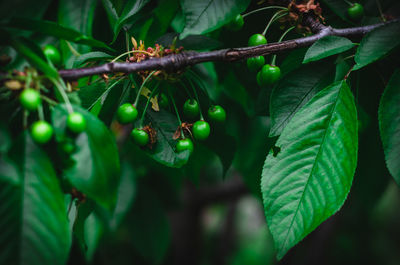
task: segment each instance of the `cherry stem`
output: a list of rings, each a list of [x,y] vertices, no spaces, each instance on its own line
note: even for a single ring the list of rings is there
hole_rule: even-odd
[[[152,56],[152,54],[146,51],[142,50],[131,50],[133,51],[128,51],[121,54],[113,59],[111,62],[115,62],[121,58],[122,57],[126,55],[137,53],[142,53],[146,54],[150,56]]]
[[[344,0],[344,3],[345,1],[348,5],[352,6],[355,4],[347,0]]]
[[[214,103],[210,96],[209,95],[208,91],[205,87],[203,83],[201,78],[199,77],[197,73],[191,70],[189,70],[189,74],[196,79],[197,79],[198,83],[201,87],[207,96],[208,100],[209,98],[209,103],[214,104]]]
[[[25,129],[27,128],[28,118],[29,112],[27,110],[23,110],[23,128]]]
[[[376,0],[376,4],[377,4],[380,15],[383,22],[386,22],[386,19],[383,14],[381,4],[379,0]]]
[[[143,126],[143,125],[145,114],[146,113],[150,102],[154,95],[158,92],[158,88],[160,83],[157,83],[147,100],[147,101],[142,114],[141,116],[140,123],[140,128],[144,127]]]
[[[145,79],[142,83],[138,91],[138,93],[134,102],[133,106],[136,107],[138,103],[142,90],[145,84],[156,71],[155,70],[151,72]]]
[[[58,103],[50,98],[46,96],[41,94],[41,96],[40,94],[41,98],[49,104],[52,105],[57,105]]]
[[[187,87],[184,83],[184,81],[183,83],[180,79],[179,81],[180,83],[182,87],[183,87],[187,94],[190,100],[194,99],[193,98],[193,97],[189,91]]]
[[[69,41],[65,41],[69,49],[73,55],[77,57],[81,56],[81,54],[73,47]]]
[[[177,118],[179,123],[181,138],[185,137],[184,136],[184,135],[182,127],[182,123],[178,110],[176,106],[175,101],[171,93],[169,88],[167,88],[168,94],[168,95],[170,98],[173,105],[173,107],[176,113]]]
[[[265,36],[271,24],[278,19],[282,17],[287,15],[287,11],[286,10],[283,10],[276,12],[271,18],[266,27],[262,33],[262,35],[264,35]]]
[[[27,76],[25,82],[25,89],[28,89],[30,86],[32,79],[32,73],[29,71],[27,71]]]
[[[203,120],[204,120],[201,107],[200,104],[200,103],[197,92],[193,83],[191,79],[189,78],[186,79],[189,81],[189,82],[191,86],[195,96],[195,100],[196,99],[199,106],[200,114],[200,119]]]
[[[131,51],[130,50],[129,39],[129,35],[125,27],[124,26],[125,34],[126,48],[127,52]]]
[[[73,109],[70,101],[69,100],[68,96],[66,92],[66,87],[64,82],[63,81],[63,80],[58,81],[58,80],[51,79],[56,87],[60,94],[63,99],[64,103],[65,102],[68,113],[72,113],[73,111]]]
[[[38,116],[40,120],[44,120],[44,116],[43,107],[41,103],[38,108]]]
[[[279,6],[267,6],[269,7],[265,7],[254,10],[249,12],[242,15],[243,18],[245,18],[245,17],[258,12],[270,9],[275,9],[288,10],[288,8]]]
[[[295,26],[293,26],[289,28],[283,33],[278,41],[279,44],[289,32],[295,28]],[[271,61],[271,65],[275,65],[277,56],[278,55],[274,54]]]

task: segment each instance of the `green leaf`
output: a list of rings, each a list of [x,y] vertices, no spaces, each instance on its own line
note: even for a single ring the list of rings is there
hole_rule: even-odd
[[[37,32],[46,35],[53,36],[65,40],[74,42],[80,44],[88,45],[94,47],[102,48],[113,51],[109,46],[102,42],[82,34],[79,32],[70,28],[62,26],[54,22],[50,21],[29,19],[27,18],[13,18],[7,25],[8,27]]]
[[[64,174],[72,185],[102,206],[110,211],[115,207],[120,171],[118,150],[113,136],[104,124],[89,112],[77,106],[73,106],[74,111],[81,113],[86,120],[87,126],[86,131],[78,135],[75,140],[77,150],[70,156],[74,163],[68,168],[64,170]],[[62,141],[65,137],[66,127],[66,118],[68,113],[64,104],[60,104],[55,107],[52,113],[52,119],[57,139]]]
[[[61,26],[67,27],[75,30],[86,36],[92,36],[92,28],[97,1],[95,0],[59,0],[58,17],[58,21]]]
[[[339,0],[321,0],[321,2],[325,3],[334,13],[345,21],[350,22],[347,16],[347,10],[350,6],[345,2],[347,1]]]
[[[386,163],[390,173],[398,184],[400,185],[400,161],[399,157],[400,151],[400,84],[400,70],[398,69],[392,76],[382,96],[379,107],[379,125],[381,138],[385,155]]]
[[[339,210],[345,200],[350,189],[357,162],[358,135],[357,128],[357,115],[354,100],[350,90],[346,83],[342,81],[331,85],[319,92],[314,98],[298,111],[283,131],[276,144],[275,151],[271,150],[268,155],[263,168],[261,188],[267,222],[274,239],[278,259],[282,258],[288,250],[296,244],[325,220]]]
[[[270,102],[271,128],[269,135],[270,137],[279,135],[298,110],[303,106],[317,93],[331,83],[333,79],[332,75],[333,75],[331,67],[321,67],[321,64],[312,64],[291,72],[282,79],[273,90],[271,95]]]
[[[333,36],[326,36],[316,42],[308,49],[303,61],[303,63],[307,63],[312,61],[316,61],[348,50],[355,46],[349,39],[343,37]]]
[[[96,52],[91,52],[83,54],[76,59],[74,63],[76,66],[80,66],[84,63],[88,62],[89,61],[97,61],[103,59],[112,59],[114,56],[108,54],[103,52],[95,51]]]
[[[107,14],[108,19],[112,29],[114,29],[114,27],[117,22],[119,18],[118,12],[117,11],[112,2],[113,1],[107,0],[102,0],[102,3],[105,10]]]
[[[0,213],[1,217],[0,228],[2,232],[0,238],[0,264],[30,264],[53,265],[62,265],[66,263],[71,243],[70,235],[63,195],[54,169],[49,158],[32,140],[29,134],[25,133],[10,150],[11,160],[18,166],[18,170],[10,162],[0,161],[0,196],[1,202]]]
[[[117,21],[116,22],[113,28],[114,36],[114,42],[117,37],[120,30],[124,24],[135,16],[149,1],[150,0],[137,0],[133,1],[127,1],[127,2],[123,10],[121,15]]]
[[[176,152],[175,148],[177,140],[173,140],[173,136],[178,127],[179,123],[174,115],[166,111],[162,110],[158,112],[153,111],[148,109],[145,118],[145,124],[150,124],[152,128],[156,130],[157,136],[157,140],[155,144],[150,151],[147,147],[145,151],[148,155],[158,162],[166,166],[170,167],[179,168],[186,164],[188,160],[190,155],[188,150],[178,153]]]
[[[374,62],[380,59],[391,52],[393,50],[400,45],[400,22],[393,22],[387,25],[382,26],[370,32],[362,39],[355,56],[355,60],[356,64],[353,70],[357,70]]]
[[[41,71],[47,76],[57,80],[59,76],[57,71],[52,65],[48,64],[42,51],[35,43],[28,39],[22,37],[18,38],[12,38],[9,40],[11,45],[16,51],[24,56],[33,66],[38,68]]]
[[[203,1],[181,0],[181,6],[186,22],[185,28],[179,37],[182,39],[190,35],[195,35],[207,33],[217,29],[221,27],[233,19],[238,14],[245,11],[250,2],[249,0],[213,0]]]

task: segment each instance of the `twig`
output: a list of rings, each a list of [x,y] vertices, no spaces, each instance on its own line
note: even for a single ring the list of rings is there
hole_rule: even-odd
[[[308,26],[315,34],[311,36],[285,41],[284,42],[248,47],[225,49],[207,52],[200,52],[190,51],[174,54],[159,58],[152,58],[136,63],[128,63],[112,62],[97,66],[92,67],[63,70],[59,71],[60,76],[67,80],[75,80],[82,77],[94,75],[114,73],[131,73],[140,71],[159,70],[164,70],[168,72],[173,72],[201,63],[219,61],[232,62],[262,55],[274,54],[295,49],[296,48],[310,46],[318,40],[326,36],[341,36],[345,37],[362,36],[376,28],[395,22],[400,20],[396,19],[390,21],[366,26],[338,29],[323,25],[312,15],[306,15],[303,20],[303,24]]]

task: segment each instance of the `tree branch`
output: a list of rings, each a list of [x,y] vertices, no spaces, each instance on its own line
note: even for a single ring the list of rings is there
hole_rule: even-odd
[[[82,77],[94,75],[114,73],[131,73],[140,71],[157,70],[164,70],[168,72],[174,72],[200,63],[207,62],[221,61],[230,62],[241,60],[261,55],[275,54],[301,47],[310,46],[318,40],[326,36],[338,36],[347,37],[362,36],[376,28],[398,21],[400,19],[395,19],[388,22],[359,27],[355,27],[342,29],[338,29],[323,25],[311,14],[306,13],[303,19],[303,24],[310,27],[311,31],[316,34],[311,36],[275,43],[251,47],[224,49],[207,52],[201,52],[189,51],[158,58],[151,58],[147,60],[136,63],[128,63],[114,62],[92,67],[72,69],[60,70],[59,73],[61,77],[67,80],[75,80]]]

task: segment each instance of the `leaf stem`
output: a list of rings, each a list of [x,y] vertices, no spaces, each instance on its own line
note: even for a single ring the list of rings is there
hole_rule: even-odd
[[[289,28],[283,33],[278,41],[279,44],[289,32],[295,28],[295,26],[293,26]],[[276,62],[277,55],[275,54],[274,54],[271,61],[271,65],[274,66]]]
[[[270,9],[277,9],[288,10],[288,8],[279,6],[267,6],[269,7],[265,7],[254,10],[249,12],[242,15],[243,18],[245,18],[245,17],[255,13]]]
[[[151,72],[145,79],[142,83],[139,89],[135,100],[133,106],[136,107],[137,107],[138,102],[140,97],[140,95],[145,84],[156,71],[155,70]]]

